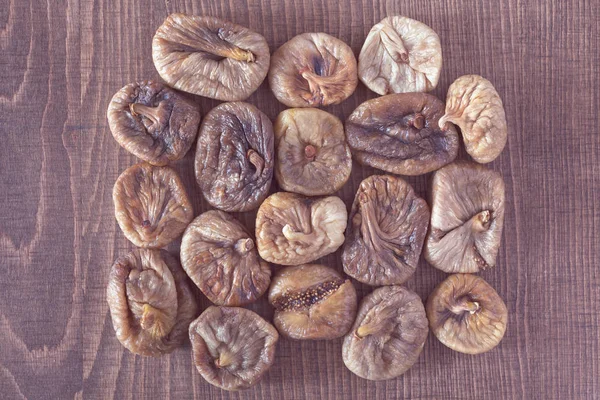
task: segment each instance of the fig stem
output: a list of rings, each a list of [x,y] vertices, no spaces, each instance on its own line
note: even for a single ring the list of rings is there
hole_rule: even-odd
[[[373,327],[367,324],[360,326],[355,332],[356,337],[361,338],[363,338],[373,333],[374,331]]]
[[[263,158],[260,155],[260,154],[253,149],[249,149],[246,154],[249,162],[255,167],[255,173],[253,177],[255,179],[259,177],[262,173],[264,168],[265,163]]]
[[[425,120],[424,116],[420,113],[416,113],[418,114],[414,114],[409,120],[409,123],[415,128],[420,130],[424,128],[425,124]]]
[[[461,314],[465,312],[470,312],[468,313],[473,314],[479,310],[480,306],[478,302],[474,301],[470,301],[466,298],[463,297],[459,302],[454,305],[450,306],[450,311],[455,314]]]
[[[156,125],[160,126],[164,126],[168,123],[167,118],[168,113],[165,112],[163,103],[162,102],[156,107],[151,107],[138,103],[132,103],[129,105],[130,111],[133,116],[137,116],[140,115],[149,119]]]
[[[157,338],[162,338],[167,334],[165,326],[162,319],[162,312],[154,307],[147,303],[143,307],[143,311],[141,321],[140,319],[140,324],[143,329],[149,332],[152,337]]]
[[[472,218],[473,224],[472,223],[473,231],[477,232],[481,232],[485,231],[489,228],[491,221],[491,212],[488,210],[484,210],[477,214]]]
[[[215,366],[220,369],[220,368],[224,368],[232,364],[234,360],[230,353],[226,351],[223,351],[215,361]]]
[[[403,43],[402,39],[391,26],[384,26],[380,32],[380,37],[386,51],[394,61],[407,63],[409,60],[409,55],[407,50]]]
[[[254,243],[252,239],[250,238],[241,238],[243,239],[239,239],[235,244],[234,247],[237,252],[241,254],[245,254],[254,248]]]
[[[309,144],[308,146],[307,144],[304,150],[305,156],[307,159],[314,160],[314,159],[316,155],[316,148],[312,145]]]
[[[255,55],[251,51],[242,49],[232,44],[225,39],[224,30],[220,28],[217,35],[223,41],[224,46],[218,46],[213,53],[219,56],[233,59],[238,61],[253,62],[255,61]]]

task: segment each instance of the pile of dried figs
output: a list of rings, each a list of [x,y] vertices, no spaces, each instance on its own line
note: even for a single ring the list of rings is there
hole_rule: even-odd
[[[130,352],[146,356],[160,356],[174,350],[190,337],[195,367],[207,382],[226,390],[241,390],[255,385],[274,362],[278,338],[297,340],[341,340],[343,362],[351,372],[368,380],[397,378],[417,362],[430,330],[442,344],[461,353],[475,354],[489,351],[499,344],[507,327],[507,308],[497,292],[476,273],[496,265],[503,230],[505,189],[502,175],[482,165],[498,157],[507,142],[507,126],[502,102],[492,83],[478,75],[461,76],[450,85],[445,102],[428,93],[437,86],[443,61],[439,37],[427,24],[402,16],[389,16],[371,28],[357,60],[349,45],[326,33],[305,33],[292,38],[272,54],[263,35],[215,17],[172,14],[159,26],[152,43],[153,62],[164,83],[145,81],[128,84],[113,96],[107,114],[113,137],[125,149],[143,161],[126,169],[117,179],[113,191],[116,221],[126,237],[137,248],[116,260],[109,274],[107,297],[116,337]],[[421,255],[434,267],[451,274],[432,291],[425,305],[417,293],[403,286],[416,272]],[[359,81],[381,96],[364,102],[343,122],[337,117],[316,107],[339,104],[353,94]],[[275,99],[289,107],[273,121],[255,106],[244,102],[267,77]],[[358,187],[350,210],[336,194],[351,176],[353,160],[384,172],[365,178]],[[196,188],[190,192],[170,164],[182,159],[195,143]],[[433,172],[427,202],[400,175],[422,175]],[[274,311],[272,323],[243,307],[266,295]],[[226,101],[202,115],[191,94]],[[255,231],[251,232],[229,213],[256,211]],[[340,249],[343,272],[317,262]],[[212,209],[196,215],[190,198],[200,192]],[[355,284],[376,286],[359,304]],[[181,237],[179,257],[163,249]],[[199,291],[214,305],[199,313]],[[457,160],[461,140],[473,161]]]

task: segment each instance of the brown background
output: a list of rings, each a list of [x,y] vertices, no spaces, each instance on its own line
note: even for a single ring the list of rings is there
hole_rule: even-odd
[[[455,1],[318,1],[286,0],[276,1],[120,0],[0,0],[0,347],[0,398],[10,399],[116,398],[120,399],[163,398],[183,399],[456,398],[595,398],[600,391],[600,272],[598,261],[600,246],[600,178],[599,153],[600,3],[596,1]],[[219,16],[254,29],[266,37],[273,51],[293,35],[308,31],[324,31],[345,40],[357,55],[370,27],[385,16],[399,13],[421,20],[440,34],[445,62],[436,94],[443,99],[450,82],[462,74],[477,73],[491,79],[504,100],[509,128],[509,142],[502,155],[489,166],[503,174],[507,188],[504,236],[497,267],[482,274],[506,301],[510,313],[508,331],[500,347],[484,355],[468,356],[447,349],[430,335],[418,364],[399,379],[376,383],[360,379],[345,369],[341,357],[341,341],[303,343],[280,340],[275,365],[255,389],[230,395],[208,385],[193,368],[189,345],[161,359],[140,358],[124,350],[115,338],[105,298],[105,285],[112,260],[133,248],[116,226],[111,196],[112,186],[120,172],[137,161],[113,140],[104,114],[112,94],[128,82],[157,77],[151,58],[151,41],[154,31],[171,11]],[[446,276],[423,262],[408,285],[424,298]],[[283,109],[264,83],[248,100],[273,118]],[[195,200],[196,214],[207,209],[193,180],[192,153],[176,165]],[[361,83],[353,97],[329,110],[342,119],[372,94]],[[352,178],[339,194],[349,205],[360,180],[376,171],[355,165]],[[428,175],[409,179],[419,194],[426,195]],[[264,299],[251,307],[267,318],[272,314]],[[198,100],[204,114],[217,103],[208,99]],[[321,260],[341,269],[338,253]],[[251,227],[253,213],[239,216]],[[362,297],[371,288],[356,284]]]

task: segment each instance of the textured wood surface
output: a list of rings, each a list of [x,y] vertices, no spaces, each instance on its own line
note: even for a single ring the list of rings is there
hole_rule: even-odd
[[[325,1],[151,0],[0,0],[0,303],[0,399],[91,399],[192,398],[196,399],[443,398],[503,399],[598,398],[600,391],[600,212],[600,119],[600,4],[597,0],[469,1],[381,1],[353,0]],[[507,187],[505,231],[497,267],[481,274],[505,298],[510,314],[507,334],[499,347],[484,355],[468,356],[448,350],[430,335],[418,364],[399,379],[376,383],[363,380],[346,371],[341,358],[341,341],[303,343],[280,340],[275,365],[255,389],[230,395],[208,385],[193,368],[189,345],[161,359],[140,358],[123,349],[115,337],[106,302],[105,287],[112,260],[133,248],[116,226],[110,192],[118,174],[137,161],[113,140],[104,114],[112,94],[129,81],[157,78],[151,58],[152,34],[168,14],[175,11],[223,17],[263,33],[273,50],[298,33],[324,30],[348,43],[357,55],[370,27],[385,16],[399,13],[421,20],[440,33],[444,62],[440,83],[434,93],[443,99],[451,80],[466,73],[479,73],[492,81],[504,100],[509,128],[508,146],[490,167],[502,173]],[[422,262],[408,285],[424,298],[445,275]],[[194,198],[196,214],[207,209],[194,182],[191,153],[177,167]],[[273,118],[282,110],[265,82],[249,100]],[[352,98],[328,110],[343,118],[372,94],[361,83]],[[360,180],[376,171],[355,165],[351,180],[339,193],[349,206]],[[428,175],[409,179],[419,194],[426,195]],[[272,315],[264,298],[251,307],[267,318]],[[341,269],[338,253],[324,258],[323,262]],[[204,114],[217,102],[198,99]],[[254,213],[237,216],[252,227]],[[367,286],[356,284],[361,296],[371,291]]]

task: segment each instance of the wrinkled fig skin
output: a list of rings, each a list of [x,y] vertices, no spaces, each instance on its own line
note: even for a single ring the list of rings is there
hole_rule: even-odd
[[[252,210],[258,207],[268,194],[273,176],[274,158],[274,140],[272,123],[267,116],[255,107],[246,103],[236,102],[221,104],[210,111],[206,116],[202,124],[196,150],[195,163],[196,178],[205,198],[213,207],[230,212],[242,212]]]
[[[345,336],[342,349],[343,360],[347,368],[360,377],[370,380],[383,380],[395,378],[403,374],[415,364],[424,346],[428,333],[428,323],[423,303],[417,294],[401,286],[387,286],[376,289],[361,302],[356,320],[350,332]]]
[[[501,98],[491,83],[479,75],[467,75],[456,79],[448,89],[445,115],[439,120],[439,126],[443,129],[447,128],[449,122],[458,125],[461,131],[467,152],[479,163],[488,163],[497,158],[504,148],[507,141],[507,126],[505,114]]]
[[[166,246],[181,235],[193,218],[193,209],[183,184],[176,172],[169,166],[159,167],[144,163],[139,163],[125,170],[118,178],[113,189],[113,201],[115,205],[115,216],[120,227],[125,235],[134,245],[144,248],[160,248]]]
[[[342,256],[342,261],[346,274],[361,282],[375,286],[401,284],[411,277],[417,267],[428,225],[430,216],[429,208],[425,200],[417,196],[410,185],[403,180],[394,176],[374,175],[362,181],[355,197],[350,214]]]
[[[358,83],[356,59],[350,47],[339,39],[324,33],[306,33],[296,36],[281,46],[273,55],[269,75],[269,84],[276,98],[282,103],[289,107],[316,107],[339,104],[353,93]]]
[[[434,96],[423,93],[404,93],[384,96],[364,102],[351,114],[346,123],[346,132],[348,143],[356,160],[361,163],[391,173],[402,175],[421,175],[435,170],[453,161],[457,157],[459,143],[457,130],[451,125],[444,130],[439,128],[438,123],[444,111],[444,104]]]
[[[472,162],[460,161],[442,168],[435,173],[432,180],[431,197],[431,214],[430,229],[426,240],[424,255],[428,262],[435,267],[447,273],[475,273],[487,268],[495,266],[501,239],[504,218],[505,186],[500,174]]]
[[[256,221],[256,239],[259,255],[268,262],[284,265],[298,265],[308,263],[333,252],[339,248],[344,241],[344,233],[347,223],[347,213],[345,205],[340,198],[333,196],[321,198],[308,198],[294,193],[278,192],[267,198],[259,208]]]
[[[164,250],[137,249],[116,260],[110,271],[107,293],[107,299],[117,339],[130,351],[140,355],[157,357],[171,352],[185,340],[190,322],[196,317],[198,310],[194,296],[188,284],[187,277],[176,259]]]
[[[362,82],[371,90],[381,95],[393,93],[420,92],[426,92],[435,88],[439,79],[442,62],[442,53],[439,37],[430,27],[418,21],[402,16],[391,16],[384,19],[373,27],[367,37],[359,56],[358,67],[358,75]]]
[[[213,17],[205,16],[201,17],[182,14],[171,14],[158,29],[152,42],[152,54],[155,67],[162,78],[171,86],[187,92],[223,101],[235,101],[244,100],[256,90],[266,77],[270,63],[270,50],[264,37],[257,33],[239,25]]]
[[[345,279],[337,272],[331,268],[322,265],[312,264],[297,266],[287,267],[279,271],[274,278],[269,293],[269,302],[275,308],[274,323],[280,333],[285,336],[294,339],[303,339],[318,340],[338,338],[346,334],[352,325],[356,316],[357,302],[356,291],[349,279]]]
[[[253,302],[266,291],[270,283],[271,271],[269,265],[260,259],[253,240],[242,224],[225,212],[214,210],[210,210],[200,215],[188,226],[183,236],[181,247],[181,259],[183,267],[187,274],[209,300],[217,305],[238,306]]]
[[[275,176],[279,185],[283,190],[311,196],[332,194],[341,188],[349,178],[352,168],[352,160],[350,150],[345,140],[344,128],[340,120],[336,117],[324,111],[316,109],[303,109],[299,108],[286,110],[280,113],[275,122],[274,130],[277,153]]]
[[[277,330],[269,323],[252,311],[235,307],[220,307],[210,306],[190,325],[189,333],[193,351],[194,363],[198,371],[207,382],[224,390],[233,391],[247,389],[258,383],[266,371],[270,368],[274,361],[276,345],[279,337]]]
[[[508,316],[506,306],[495,290],[480,277],[469,274],[455,274],[450,276],[434,289],[428,299],[426,309],[430,327],[435,336],[446,346],[456,351],[469,354],[477,354],[489,351],[498,345],[505,334]]]

